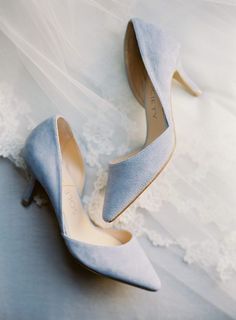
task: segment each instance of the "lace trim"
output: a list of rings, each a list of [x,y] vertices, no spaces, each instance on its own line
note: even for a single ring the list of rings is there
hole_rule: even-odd
[[[0,155],[5,158],[9,158],[10,160],[14,162],[17,167],[25,168],[25,164],[21,155],[21,151],[25,142],[25,137],[30,133],[32,129],[35,125],[33,121],[30,116],[30,109],[27,103],[16,98],[12,88],[6,83],[0,83]]]

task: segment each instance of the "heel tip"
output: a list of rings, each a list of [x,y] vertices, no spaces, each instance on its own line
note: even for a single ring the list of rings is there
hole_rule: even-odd
[[[21,205],[25,207],[28,207],[31,203],[32,201],[26,199],[22,199],[21,201]]]
[[[198,89],[194,91],[193,95],[197,97],[201,95],[202,93],[203,92],[199,89]]]
[[[32,203],[34,194],[35,194],[37,185],[37,180],[36,182],[35,178],[31,178],[31,180],[29,181],[27,186],[24,192],[21,200],[21,204],[25,207],[27,207]]]

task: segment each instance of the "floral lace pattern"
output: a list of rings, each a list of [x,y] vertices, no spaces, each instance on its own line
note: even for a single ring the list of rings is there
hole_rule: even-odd
[[[12,89],[7,83],[0,83],[0,155],[13,161],[17,167],[25,168],[25,164],[21,155],[21,151],[25,141],[26,137],[35,125],[30,115],[30,108],[28,104],[23,101],[20,101],[16,98]]]

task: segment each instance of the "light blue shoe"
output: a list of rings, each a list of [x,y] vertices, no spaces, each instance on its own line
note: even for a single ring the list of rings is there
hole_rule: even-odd
[[[130,20],[127,27],[124,46],[124,52],[126,68],[130,86],[135,96],[141,105],[145,108],[147,121],[147,134],[144,146],[138,150],[124,157],[112,162],[109,167],[109,174],[104,203],[103,216],[104,220],[108,222],[112,221],[128,208],[131,203],[148,187],[164,168],[170,159],[174,149],[175,143],[175,135],[170,96],[171,98],[171,80],[174,78],[182,83],[190,93],[197,96],[201,93],[197,86],[192,82],[184,71],[180,63],[179,57],[180,45],[163,31],[137,18]]]
[[[36,185],[39,182],[47,193],[55,211],[62,235],[69,250],[76,260],[85,267],[94,272],[119,281],[151,291],[156,291],[160,289],[160,281],[151,264],[136,239],[128,232],[123,230],[103,229],[98,227],[93,224],[83,210],[81,203],[80,196],[83,190],[84,182],[84,163],[80,150],[72,132],[68,124],[62,116],[56,116],[43,122],[34,129],[27,140],[23,153],[27,165],[32,175],[32,179],[21,202],[26,206],[30,204],[32,200]]]

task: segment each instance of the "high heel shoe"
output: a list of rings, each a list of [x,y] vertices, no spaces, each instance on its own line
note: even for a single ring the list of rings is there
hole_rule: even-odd
[[[56,116],[43,122],[34,129],[27,140],[23,153],[27,166],[32,174],[32,178],[25,192],[21,203],[27,207],[31,202],[36,188],[36,183],[38,183],[44,188],[48,195],[56,214],[58,220],[62,235],[69,250],[79,263],[88,269],[104,276],[135,286],[152,291],[157,291],[160,287],[160,281],[150,262],[143,251],[135,237],[127,231],[110,229],[103,229],[94,225],[85,213],[82,207],[80,196],[83,190],[85,175],[84,163],[80,150],[72,132],[68,124],[62,116]]]
[[[179,44],[164,32],[145,22],[137,18],[131,20],[128,24],[125,37],[124,48],[124,55],[128,79],[133,93],[141,105],[145,108],[147,125],[147,134],[145,143],[143,147],[137,151],[127,155],[112,162],[109,167],[109,174],[104,203],[103,216],[105,221],[111,222],[129,207],[129,206],[151,183],[156,178],[166,165],[170,159],[174,149],[175,143],[175,133],[172,115],[171,98],[171,82],[173,78],[179,81],[193,95],[198,96],[201,92],[184,71],[179,59],[179,54],[180,48]]]

